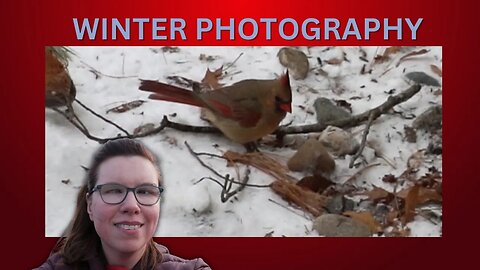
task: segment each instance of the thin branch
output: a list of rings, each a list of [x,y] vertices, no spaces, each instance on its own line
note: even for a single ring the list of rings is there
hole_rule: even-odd
[[[343,182],[343,185],[351,184],[359,175],[369,168],[376,166],[381,165],[380,163],[372,163],[374,164],[370,164],[360,169],[346,180],[347,181]]]
[[[244,53],[242,51],[235,60],[223,69],[223,71],[225,71],[234,65],[238,60]]]
[[[347,128],[357,126],[361,123],[368,120],[371,114],[373,114],[373,120],[377,119],[381,115],[386,113],[395,106],[409,99],[414,95],[420,91],[421,86],[417,84],[412,86],[406,90],[394,96],[390,96],[385,102],[378,106],[372,109],[360,114],[353,116],[337,120],[326,122],[328,123],[321,123],[299,126],[281,127],[277,129],[274,133],[278,136],[282,137],[287,134],[294,134],[316,132],[320,132],[324,130],[327,126],[334,126],[342,128]]]
[[[370,127],[373,121],[374,115],[373,110],[370,114],[369,118],[363,133],[361,144],[356,154],[352,157],[350,162],[349,164],[349,168],[353,168],[354,163],[357,158],[361,155],[365,146],[368,133],[369,133]]]
[[[73,116],[68,114],[68,113],[57,108],[51,108],[55,111],[59,113],[63,116],[81,132],[89,139],[96,141],[100,143],[104,143],[109,140],[114,138],[101,138],[94,136],[89,133],[88,129],[85,128],[81,122],[77,122],[78,120],[78,118],[74,116],[77,121],[73,120],[75,119],[71,117]]]
[[[206,179],[213,181],[222,187],[222,190],[220,196],[221,200],[223,203],[227,201],[234,196],[243,190],[246,186],[251,187],[271,187],[271,185],[253,185],[247,184],[250,174],[250,169],[247,167],[245,174],[245,176],[241,182],[236,181],[227,174],[223,176],[211,167],[207,165],[200,159],[198,154],[195,152],[193,150],[185,140],[185,144],[189,151],[200,163],[204,167],[208,169],[220,178],[224,180],[223,184],[219,181],[211,177],[202,177],[199,181],[195,182],[195,184],[200,182]],[[240,185],[232,191],[232,187],[234,183]]]
[[[77,99],[75,99],[76,102],[85,109],[92,114],[106,122],[114,126],[123,132],[128,136],[130,136],[129,132],[124,129],[112,121],[107,119],[94,111],[85,105]]]

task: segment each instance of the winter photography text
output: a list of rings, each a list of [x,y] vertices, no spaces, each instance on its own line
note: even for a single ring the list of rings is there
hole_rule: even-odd
[[[200,41],[208,38],[218,40],[226,39],[231,40],[271,40],[273,35],[284,40],[304,39],[309,40],[369,40],[373,38],[387,40],[416,40],[423,18],[397,18],[393,19],[385,18],[349,18],[345,20],[336,18],[307,18],[303,20],[298,20],[291,18],[261,18],[257,19],[249,18],[237,19],[233,18],[223,19],[197,18],[193,24],[195,31],[186,31],[190,26],[184,18],[125,18],[121,19],[115,18],[73,18],[73,26],[77,40],[146,40],[162,41],[171,40],[181,40],[194,39]],[[190,33],[195,36],[186,36]]]

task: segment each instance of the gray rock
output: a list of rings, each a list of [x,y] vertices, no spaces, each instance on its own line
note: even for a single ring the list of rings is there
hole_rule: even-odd
[[[349,199],[344,197],[344,196],[340,194],[335,196],[330,200],[329,201],[326,206],[328,212],[332,214],[340,214],[346,211],[351,211],[353,210],[355,206],[355,202]]]
[[[325,174],[330,174],[335,168],[335,162],[322,144],[322,143],[315,139],[308,139],[300,148],[289,160],[287,163],[288,168],[293,171],[300,171],[313,172],[320,175]]]
[[[342,108],[337,106],[330,100],[326,98],[317,98],[314,103],[314,108],[316,112],[317,120],[318,123],[324,124],[328,122],[345,118],[352,116],[349,112]]]
[[[288,47],[284,47],[279,50],[277,55],[281,64],[288,68],[290,75],[296,80],[300,80],[305,79],[308,74],[309,70],[309,64],[307,56],[303,52],[293,48]]]
[[[431,107],[421,114],[413,121],[412,126],[413,128],[423,130],[430,131],[428,132],[434,133],[440,129],[442,128],[442,105],[437,105]]]
[[[372,235],[371,231],[367,225],[361,222],[344,216],[333,214],[323,214],[314,220],[313,227],[319,234],[324,236],[331,237],[367,237]]]
[[[433,86],[437,86],[437,87],[441,86],[439,82],[434,78],[430,76],[423,72],[410,72],[405,75],[407,78],[417,83],[427,85]]]
[[[343,156],[349,154],[353,154],[357,151],[359,146],[359,142],[354,138],[353,138],[352,134],[340,128],[332,126],[328,126],[322,133],[319,140],[329,151],[335,155],[339,156]]]

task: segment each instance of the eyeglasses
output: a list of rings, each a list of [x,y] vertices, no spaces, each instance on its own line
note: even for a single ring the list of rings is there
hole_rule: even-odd
[[[90,194],[96,191],[99,191],[100,196],[104,203],[112,205],[116,205],[123,202],[127,196],[129,191],[132,191],[138,203],[145,206],[151,206],[155,204],[159,201],[161,193],[164,191],[164,187],[147,184],[138,186],[134,188],[129,188],[120,184],[115,184],[111,183],[109,184],[103,184],[95,186],[89,193]]]

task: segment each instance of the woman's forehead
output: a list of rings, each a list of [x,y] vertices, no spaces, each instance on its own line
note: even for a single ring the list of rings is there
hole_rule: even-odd
[[[97,174],[97,184],[108,183],[118,183],[126,185],[134,184],[135,185],[146,183],[158,183],[158,172],[155,166],[146,158],[139,156],[117,156],[106,160],[99,166]]]

